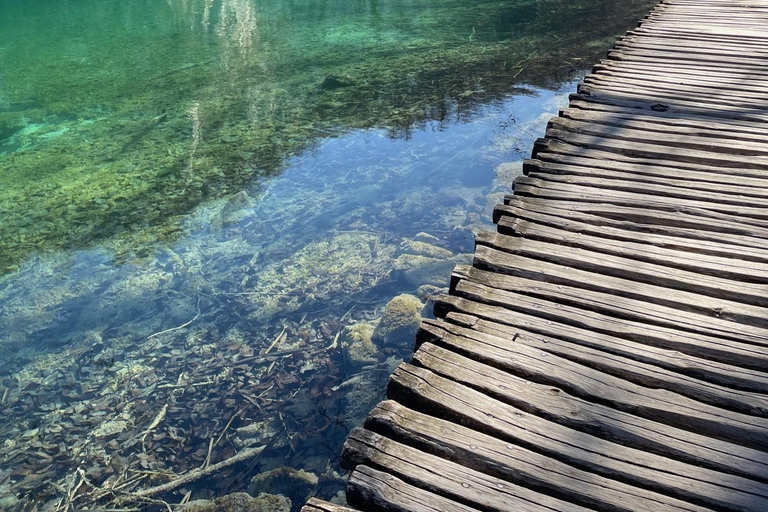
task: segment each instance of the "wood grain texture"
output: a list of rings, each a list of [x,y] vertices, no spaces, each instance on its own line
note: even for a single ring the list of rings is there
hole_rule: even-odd
[[[311,498],[300,511],[303,512],[360,512],[355,509],[348,507],[331,503],[315,498]]]

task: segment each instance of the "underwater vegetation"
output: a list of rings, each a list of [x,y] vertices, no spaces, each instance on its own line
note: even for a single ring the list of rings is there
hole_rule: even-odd
[[[605,50],[612,38],[643,12],[651,2],[533,0],[511,2],[421,1],[365,2],[357,6],[313,1],[303,7],[278,1],[262,3],[240,0],[153,3],[146,0],[88,6],[48,0],[44,20],[30,14],[38,5],[28,0],[3,6],[0,29],[0,127],[0,272],[14,270],[27,255],[40,251],[85,248],[102,241],[121,258],[146,255],[150,246],[178,238],[181,218],[206,199],[225,196],[282,171],[285,159],[315,147],[320,141],[358,128],[384,128],[394,137],[405,137],[428,121],[445,119],[454,110],[470,116],[476,107],[515,94],[515,83],[549,87],[571,76]]]
[[[77,2],[21,0],[0,5],[0,408],[0,509],[13,511],[101,509],[202,511],[225,506],[295,512],[311,494],[343,501],[343,474],[335,460],[344,437],[382,396],[390,371],[409,353],[419,318],[430,314],[430,299],[445,290],[451,268],[470,257],[474,232],[489,225],[492,207],[508,189],[533,141],[573,88],[572,82],[653,2],[566,1],[366,0],[361,2],[212,0]]]

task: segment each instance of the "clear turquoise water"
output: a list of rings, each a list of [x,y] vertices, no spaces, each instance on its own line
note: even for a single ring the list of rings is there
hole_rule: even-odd
[[[46,1],[0,0],[0,398],[6,412],[0,423],[0,499],[18,497],[17,510],[60,503],[63,491],[78,486],[80,465],[89,478],[74,505],[126,503],[152,509],[154,505],[102,490],[134,478],[133,490],[163,483],[157,473],[189,471],[205,463],[209,441],[216,440],[209,463],[219,462],[250,445],[268,445],[262,456],[180,492],[158,496],[177,504],[190,489],[193,500],[245,489],[252,476],[280,467],[303,469],[321,478],[310,490],[328,498],[342,487],[335,458],[346,433],[380,396],[392,365],[411,351],[407,343],[378,343],[363,367],[343,357],[345,327],[377,322],[388,300],[409,292],[425,303],[446,284],[450,268],[472,249],[472,233],[487,226],[493,205],[509,188],[518,162],[573,86],[573,81],[651,6],[652,2],[570,1],[300,1],[204,0]],[[290,492],[297,508],[306,494],[293,479]]]

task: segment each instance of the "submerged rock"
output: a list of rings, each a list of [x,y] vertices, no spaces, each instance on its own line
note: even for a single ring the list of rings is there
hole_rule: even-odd
[[[238,492],[227,495],[211,500],[197,500],[189,503],[181,508],[181,512],[290,512],[292,503],[289,498],[283,496],[263,493],[255,497],[243,492]]]
[[[212,227],[219,228],[229,224],[236,224],[248,217],[254,215],[255,202],[244,190],[227,199],[219,212],[212,218],[211,223]]]
[[[9,496],[4,496],[0,497],[0,510],[6,510],[11,508],[15,506],[19,501],[17,497],[12,495],[7,495]]]
[[[355,82],[348,76],[344,75],[327,75],[319,87],[322,90],[328,91],[335,90],[341,88],[354,86]]]
[[[354,369],[363,366],[377,362],[375,355],[378,351],[372,340],[375,327],[371,324],[365,323],[357,323],[345,327],[340,338],[348,365]]]
[[[261,473],[253,477],[248,487],[248,493],[252,496],[258,496],[263,493],[270,494],[278,494],[289,497],[293,503],[304,503],[314,489],[318,482],[318,478],[315,474],[289,467],[282,467]]]
[[[453,253],[448,250],[427,242],[418,240],[405,240],[400,247],[402,253],[406,254],[417,255],[432,258],[444,259],[453,257]]]
[[[373,341],[382,346],[388,346],[401,349],[411,347],[414,342],[415,336],[422,318],[423,303],[415,296],[408,294],[401,294],[392,299],[385,307],[380,321],[373,333]]]
[[[451,272],[457,264],[469,261],[469,255],[454,255],[451,251],[428,242],[430,235],[420,232],[414,240],[406,239],[400,244],[399,253],[394,263],[394,269],[404,281],[415,289],[425,285],[444,287],[448,285]]]

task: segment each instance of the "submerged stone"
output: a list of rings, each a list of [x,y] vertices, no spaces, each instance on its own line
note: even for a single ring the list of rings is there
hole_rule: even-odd
[[[374,329],[373,324],[363,323],[357,323],[345,327],[340,338],[344,350],[348,365],[354,369],[368,364],[372,364],[377,362],[375,355],[378,351],[372,340]]]
[[[355,82],[349,77],[345,75],[327,75],[323,81],[320,85],[320,89],[328,91],[335,90],[341,88],[354,86]]]
[[[422,318],[423,303],[415,296],[408,294],[401,294],[394,298],[386,305],[380,321],[373,333],[373,341],[382,346],[388,346],[398,348],[405,348],[413,345],[416,333]]]
[[[213,217],[211,222],[213,227],[217,228],[229,224],[236,224],[248,217],[253,215],[255,203],[253,199],[248,195],[246,191],[240,191],[240,192],[228,198],[218,214]]]
[[[312,491],[318,483],[318,478],[315,474],[289,467],[281,467],[254,476],[248,488],[248,493],[252,496],[259,496],[263,493],[270,494],[278,494],[289,497],[292,502],[299,503],[303,503],[309,496]]]
[[[292,506],[290,499],[284,496],[263,493],[255,497],[243,492],[238,492],[227,495],[211,500],[197,500],[189,503],[182,507],[180,511],[187,512],[290,512]]]

